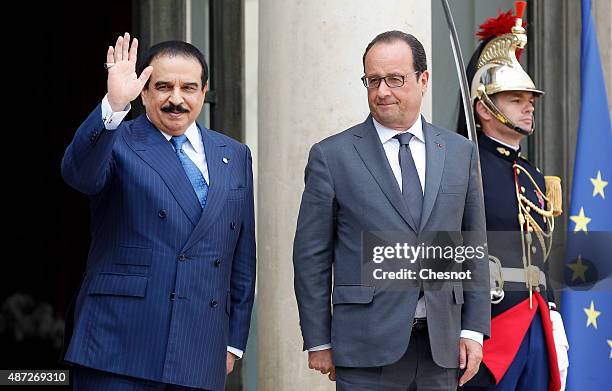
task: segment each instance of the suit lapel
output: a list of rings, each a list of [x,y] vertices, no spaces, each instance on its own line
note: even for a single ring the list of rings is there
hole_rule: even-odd
[[[438,194],[440,186],[445,160],[445,147],[441,133],[430,124],[422,119],[426,150],[426,173],[424,199],[419,231],[423,230],[430,216]]]
[[[134,122],[132,129],[131,142],[127,142],[139,156],[159,174],[178,203],[195,227],[201,217],[201,209],[195,192],[172,146],[166,139],[149,121],[145,115],[141,115]]]
[[[355,137],[354,145],[359,155],[385,195],[396,210],[415,232],[417,232],[417,226],[413,220],[402,197],[402,195],[387,158],[379,137],[373,125],[371,117],[369,115],[366,120],[356,132]]]
[[[206,205],[202,211],[201,217],[197,225],[187,243],[184,249],[187,250],[192,246],[204,235],[221,211],[226,201],[229,189],[230,167],[237,162],[228,147],[226,149],[226,143],[212,131],[198,126],[204,146],[205,153],[209,176],[209,187]]]

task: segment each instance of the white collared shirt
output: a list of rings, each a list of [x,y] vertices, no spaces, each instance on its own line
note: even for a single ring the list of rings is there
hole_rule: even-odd
[[[421,185],[421,189],[424,195],[425,183],[426,155],[425,140],[423,130],[421,116],[419,115],[416,122],[409,129],[400,131],[386,127],[378,122],[372,116],[372,121],[380,139],[392,170],[401,192],[402,186],[402,182],[401,169],[399,161],[399,151],[400,145],[399,141],[393,137],[401,133],[409,133],[414,134],[409,143],[409,146],[417,171]],[[417,302],[415,317],[422,318],[426,318],[426,309],[424,297]]]
[[[195,164],[202,173],[208,185],[210,186],[209,175],[206,160],[204,148],[200,132],[195,122],[193,122],[187,129],[184,134],[187,136],[187,142],[184,143],[182,148],[185,153]],[[159,130],[169,142],[172,137],[173,136],[161,130]]]
[[[399,162],[399,151],[400,145],[399,141],[393,137],[401,133],[411,133],[414,137],[409,141],[409,146],[417,171],[421,185],[421,189],[424,195],[426,164],[426,156],[425,141],[422,124],[421,116],[419,115],[417,121],[408,130],[399,131],[386,127],[372,118],[374,126],[377,132],[396,180],[401,192],[402,186],[402,181],[401,168]]]

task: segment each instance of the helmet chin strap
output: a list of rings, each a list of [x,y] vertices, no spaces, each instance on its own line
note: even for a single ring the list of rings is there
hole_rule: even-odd
[[[535,128],[535,119],[532,112],[532,126],[530,130],[526,130],[516,125],[501,112],[496,106],[486,93],[484,86],[481,85],[478,89],[478,98],[482,101],[483,105],[496,119],[509,128],[523,135],[528,136],[532,134]]]

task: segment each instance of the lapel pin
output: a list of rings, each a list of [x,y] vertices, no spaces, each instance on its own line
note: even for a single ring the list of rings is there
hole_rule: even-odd
[[[224,156],[222,160],[224,164],[228,164],[229,162],[229,158],[225,157]]]
[[[443,149],[443,145],[439,143],[436,143],[436,146],[441,149],[442,147]]]

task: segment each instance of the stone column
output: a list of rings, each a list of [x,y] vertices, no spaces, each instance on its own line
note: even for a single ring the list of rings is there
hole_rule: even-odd
[[[258,141],[259,151],[258,174],[258,338],[258,390],[333,390],[333,384],[325,377],[307,368],[307,353],[302,352],[302,341],[293,287],[292,244],[303,185],[303,175],[309,149],[316,142],[327,136],[341,131],[352,125],[363,121],[369,112],[365,88],[361,85],[363,51],[371,39],[380,32],[397,29],[412,33],[421,40],[429,56],[431,52],[431,4],[423,1],[389,0],[382,3],[363,0],[311,0],[305,1],[259,0],[259,50]],[[429,94],[423,112],[431,119],[431,99]]]
[[[142,0],[144,1],[133,1],[133,22],[136,30],[140,48],[147,49],[154,44],[160,42],[167,40],[183,40],[187,37],[186,28],[187,21],[185,0],[170,1],[166,0]]]

